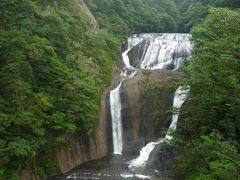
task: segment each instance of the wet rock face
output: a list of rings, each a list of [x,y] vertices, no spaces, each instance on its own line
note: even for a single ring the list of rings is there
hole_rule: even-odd
[[[171,178],[169,177],[175,178],[174,173],[173,167],[175,159],[174,161],[174,159],[177,155],[177,153],[175,152],[170,148],[166,145],[162,144],[158,144],[152,152],[146,165],[144,171],[147,172],[153,172],[153,174],[157,177],[166,177]]]
[[[65,173],[77,166],[85,162],[101,158],[108,154],[112,151],[111,146],[112,148],[111,129],[110,118],[111,118],[109,110],[110,110],[109,103],[109,91],[108,89],[102,94],[101,110],[99,113],[99,120],[94,133],[93,137],[89,137],[88,135],[79,135],[65,134],[64,136],[65,140],[64,143],[58,145],[53,149],[50,150],[54,152],[55,157],[52,158],[55,160],[59,170],[58,174],[59,173]],[[19,175],[19,180],[39,180],[43,178],[38,177],[36,173],[36,169],[34,168],[34,164],[31,164],[31,168],[30,166],[23,170]]]
[[[159,85],[163,85],[167,83],[181,79],[183,77],[182,73],[164,70],[157,70],[153,71],[145,70],[140,70],[137,75],[131,78],[126,79],[122,84],[121,90],[122,106],[122,120],[124,132],[123,133],[123,153],[131,153],[138,149],[144,145],[148,142],[153,141],[157,138],[161,137],[160,129],[164,128],[168,128],[171,121],[171,114],[168,113],[168,111],[172,106],[174,91],[173,89],[164,86],[156,91],[152,85],[156,84]]]
[[[122,115],[123,135],[123,150],[124,152],[135,151],[134,145],[138,146],[142,146],[144,141],[142,134],[142,130],[141,115],[140,110],[141,112],[141,102],[140,100],[142,96],[141,87],[137,78],[130,78],[123,82],[121,89],[122,109]]]
[[[27,167],[27,168],[23,170],[19,176],[19,179],[22,180],[38,180],[37,176],[36,175],[31,167]]]

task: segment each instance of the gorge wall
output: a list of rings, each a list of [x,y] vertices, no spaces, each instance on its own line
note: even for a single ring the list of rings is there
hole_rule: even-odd
[[[107,88],[102,95],[101,106],[101,110],[99,113],[99,118],[95,131],[94,129],[93,137],[89,137],[88,135],[75,135],[67,134],[63,135],[64,139],[65,139],[64,143],[59,144],[55,146],[53,150],[54,158],[58,167],[59,171],[58,173],[65,173],[77,166],[87,161],[98,159],[106,155],[110,152],[109,145],[111,143],[108,137],[110,136],[109,131],[111,134],[111,128],[108,120],[109,118],[108,110],[109,108],[108,99],[109,91]],[[23,171],[20,176],[20,180],[35,180],[42,179],[37,176],[33,164],[33,166],[29,167]]]
[[[168,111],[172,106],[173,99],[174,93],[174,89],[168,86],[174,81],[177,81],[183,78],[183,74],[179,72],[175,72],[166,70],[157,70],[153,71],[147,70],[140,70],[134,77],[126,79],[122,84],[121,90],[122,104],[122,120],[124,132],[123,147],[123,153],[129,153],[133,152],[140,147],[144,145],[148,142],[153,141],[157,138],[161,137],[160,129],[164,128],[168,128],[171,121],[171,113],[168,113]]]
[[[110,128],[110,125],[108,121],[108,104],[109,100],[107,99],[109,92],[108,88],[103,94],[101,104],[101,110],[99,114],[99,118],[93,137],[89,137],[88,135],[66,135],[66,139],[65,143],[56,148],[56,159],[61,173],[65,173],[71,169],[87,161],[98,159],[106,155],[110,152],[109,145],[109,136],[108,132],[111,132],[109,128]]]

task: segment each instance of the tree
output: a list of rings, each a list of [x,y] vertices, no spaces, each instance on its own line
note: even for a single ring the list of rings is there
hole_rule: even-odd
[[[239,111],[240,107],[240,98],[239,94],[240,86],[240,75],[239,71],[240,65],[238,54],[240,47],[240,12],[222,8],[212,8],[207,18],[201,23],[193,27],[192,31],[194,46],[193,56],[185,70],[191,77],[185,82],[192,87],[188,97],[186,106],[182,110],[182,116],[183,120],[179,122],[179,127],[175,136],[177,147],[184,148],[183,155],[179,160],[177,173],[186,178],[191,179],[238,179],[239,165],[240,120],[240,115]]]
[[[183,176],[187,179],[213,179],[211,180],[218,179],[226,180],[235,179],[240,179],[239,173],[240,167],[240,156],[237,150],[229,141],[225,141],[218,132],[213,132],[206,136],[201,136],[200,138],[196,139],[189,144],[186,145],[186,142],[181,142],[184,144],[184,148],[180,150],[182,154],[178,158],[179,164],[174,168],[177,168],[178,174],[179,176]]]

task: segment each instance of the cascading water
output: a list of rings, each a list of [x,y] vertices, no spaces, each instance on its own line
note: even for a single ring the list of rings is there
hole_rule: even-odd
[[[126,77],[131,77],[135,75],[136,71],[130,64],[129,61],[128,52],[137,44],[142,40],[140,39],[136,39],[136,40],[129,43],[128,44],[128,49],[122,53],[122,59],[124,63],[125,67],[122,71],[120,75],[120,79],[122,79],[118,86],[110,92],[110,105],[112,124],[113,146],[113,154],[122,154],[123,139],[122,136],[122,125],[121,106],[121,102],[120,91],[121,85],[124,79],[128,78]]]
[[[171,140],[172,138],[172,136],[170,134],[172,130],[176,130],[177,126],[178,119],[179,115],[179,110],[185,101],[187,95],[190,89],[190,87],[188,86],[182,87],[184,86],[181,86],[176,90],[173,103],[173,109],[174,107],[177,111],[177,113],[175,113],[172,117],[172,121],[170,125],[169,129],[165,137],[165,140]]]
[[[142,55],[139,60],[139,65],[140,69],[152,69],[150,70],[159,69],[167,69],[178,70],[182,65],[185,60],[190,57],[191,53],[192,45],[189,39],[190,39],[190,35],[188,34],[166,33],[164,34],[141,34],[137,36],[135,35],[130,37],[128,41],[139,42],[145,40],[145,43]]]
[[[177,126],[178,116],[179,116],[179,112],[178,112],[172,116],[172,121],[170,125],[169,129],[164,139],[159,139],[159,140],[155,142],[152,142],[148,143],[145,147],[144,146],[140,152],[140,156],[133,160],[132,160],[129,166],[130,168],[135,169],[133,168],[143,167],[146,163],[149,158],[150,154],[155,147],[157,145],[165,141],[168,141],[172,139],[172,137],[170,134],[171,131],[176,130]],[[183,87],[181,86],[176,90],[173,103],[173,107],[178,111],[181,107],[185,100],[188,92],[190,89],[190,87]]]
[[[159,36],[154,34],[149,37],[150,41],[148,48],[144,49],[146,52],[143,53],[143,57],[141,57],[140,68],[145,69],[152,69],[150,70],[159,69],[171,69],[175,71],[181,68],[185,60],[191,56],[192,45],[190,41],[190,34],[163,34]],[[157,140],[156,142],[151,142],[146,145],[140,152],[140,156],[132,160],[129,166],[132,169],[144,166],[149,158],[149,157],[155,146],[165,141],[173,139],[169,134],[169,132],[176,129],[177,122],[178,118],[178,113],[172,116],[172,122],[166,135],[165,138]],[[179,109],[185,101],[187,92],[188,92],[189,88],[180,87],[176,90],[173,105],[174,108]]]
[[[122,59],[124,63],[124,67],[121,73],[120,78],[122,79],[118,87],[110,92],[110,103],[112,120],[113,148],[113,154],[121,154],[122,152],[123,141],[122,134],[122,128],[121,105],[120,88],[122,83],[124,79],[134,76],[137,71],[137,67],[140,67],[140,69],[147,69],[151,70],[160,69],[170,69],[177,70],[181,67],[183,63],[191,54],[191,50],[192,46],[190,40],[190,35],[188,34],[165,33],[163,34],[144,34],[132,35],[128,40],[128,46],[127,50],[122,53]],[[131,66],[128,54],[134,47],[143,42],[145,42],[143,52],[136,67]],[[156,144],[154,141],[153,143],[149,144],[144,151],[147,149],[151,152],[154,148]],[[146,159],[147,157],[143,158]]]
[[[122,139],[122,131],[121,114],[121,101],[120,94],[119,90],[121,86],[121,83],[120,83],[117,88],[111,91],[110,94],[111,115],[112,117],[112,129],[113,141],[113,153],[116,154],[121,154],[122,152],[122,148],[123,144]]]

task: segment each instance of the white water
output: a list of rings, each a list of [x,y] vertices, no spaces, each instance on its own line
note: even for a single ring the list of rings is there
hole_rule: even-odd
[[[113,153],[116,154],[121,154],[122,152],[122,148],[123,144],[122,139],[122,125],[121,120],[122,122],[121,115],[121,103],[120,92],[119,92],[121,85],[122,82],[121,82],[116,89],[112,90],[110,93],[110,101],[111,109],[112,123],[112,127],[113,143]]]
[[[190,89],[189,87],[183,87],[181,86],[176,90],[173,103],[173,107],[177,110],[177,113],[172,116],[172,121],[170,125],[169,129],[164,139],[160,139],[157,141],[148,143],[145,147],[144,146],[140,152],[140,154],[138,158],[132,160],[129,166],[132,170],[133,169],[141,167],[144,167],[149,158],[149,157],[155,146],[165,141],[168,141],[172,139],[172,136],[170,136],[170,133],[175,130],[176,130],[177,126],[177,123],[179,114],[179,110],[184,102],[186,98],[187,94]]]
[[[173,138],[170,134],[172,133],[170,132],[176,130],[177,126],[178,119],[179,113],[179,111],[182,105],[185,101],[187,95],[190,89],[190,87],[188,86],[182,87],[184,86],[181,86],[176,90],[173,103],[173,108],[175,108],[177,112],[172,116],[172,121],[170,125],[169,129],[165,137],[165,140],[170,140]]]
[[[185,60],[191,56],[192,45],[190,41],[190,35],[186,34],[162,34],[158,35],[156,34],[146,35],[141,35],[145,37],[151,42],[145,42],[149,44],[148,48],[144,47],[143,57],[141,57],[140,68],[145,69],[152,69],[150,70],[159,69],[167,69],[171,64],[173,71],[180,69],[183,64]],[[172,116],[172,122],[166,135],[164,139],[160,139],[155,142],[151,142],[141,149],[140,154],[137,158],[131,161],[129,167],[133,169],[136,168],[145,166],[145,165],[148,160],[151,153],[155,147],[157,145],[164,141],[171,140],[173,136],[170,136],[170,132],[176,129],[177,125],[178,117],[179,113],[178,112]],[[176,90],[173,105],[173,107],[178,110],[182,105],[186,99],[186,95],[189,90],[189,87],[180,87]],[[137,38],[136,36],[132,38]]]
[[[128,44],[128,49],[122,53],[122,59],[124,63],[125,67],[125,70],[122,70],[121,75],[120,73],[120,78],[122,78],[122,79],[118,86],[110,92],[110,104],[112,121],[112,125],[113,145],[113,154],[117,154],[121,155],[122,153],[123,142],[122,135],[123,131],[122,126],[121,105],[121,101],[120,90],[122,82],[128,77],[131,77],[135,75],[136,74],[136,70],[130,65],[129,60],[128,53],[135,45],[141,41],[141,39],[136,40]]]
[[[143,34],[133,35],[128,38],[128,49],[122,53],[122,59],[125,66],[120,75],[121,81],[117,88],[110,92],[110,104],[112,120],[113,147],[113,154],[121,154],[123,147],[123,136],[122,138],[123,131],[122,127],[121,104],[120,90],[122,82],[129,77],[133,77],[137,73],[137,69],[135,67],[131,66],[128,54],[134,47],[143,42],[145,42],[143,50],[143,56],[139,60],[138,68],[143,69],[148,69],[152,70],[157,69],[167,69],[171,66],[174,71],[180,69],[184,61],[191,55],[191,50],[192,46],[190,40],[190,34],[184,34],[166,33],[164,34]],[[151,152],[157,144],[161,142],[151,142],[141,150],[141,153],[139,159],[140,164],[140,158],[143,162],[147,161]]]
[[[104,179],[102,178],[107,179],[119,179],[121,176],[121,179],[126,179],[133,178],[142,179],[144,180],[151,179],[151,176],[147,176],[142,174],[123,173],[119,174],[114,174],[98,173],[74,173],[72,174],[67,176],[66,179],[89,179],[93,180],[97,179],[95,180]]]
[[[122,173],[120,176],[123,178],[128,178],[126,179],[130,178],[134,178],[135,177],[139,179],[144,179],[144,180],[148,179],[152,179],[150,178],[152,177],[140,174],[134,174],[126,173]]]
[[[140,42],[144,40],[145,39],[146,40],[145,45],[143,51],[144,51],[143,55],[140,60],[140,69],[152,69],[150,70],[159,69],[166,69],[170,67],[168,66],[173,66],[173,70],[175,71],[179,69],[183,64],[186,59],[190,57],[192,48],[192,45],[189,39],[190,39],[190,35],[188,34],[166,33],[164,34],[143,34],[131,36],[129,42],[133,41],[134,42]]]
[[[128,54],[127,56],[128,52],[132,49],[129,49],[124,52],[122,54],[123,61],[126,67],[129,68],[133,68],[130,64]]]
[[[163,140],[159,140],[156,142],[151,142],[146,145],[146,146],[141,149],[140,154],[137,158],[132,160],[129,166],[129,168],[133,169],[145,166],[146,162],[147,162],[152,151],[154,150],[155,146],[161,142],[163,142]]]

